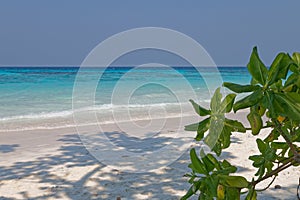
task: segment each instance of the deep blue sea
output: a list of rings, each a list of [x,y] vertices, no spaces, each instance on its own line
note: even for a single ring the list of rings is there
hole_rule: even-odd
[[[184,116],[193,114],[188,100],[192,98],[201,103],[207,104],[213,91],[220,85],[220,81],[228,81],[243,84],[249,83],[250,77],[246,67],[218,67],[218,73],[210,67],[202,67],[200,72],[196,69],[192,67],[173,67],[169,68],[157,67],[138,68],[124,67],[94,68],[64,67],[0,67],[0,132],[8,131],[21,130],[48,129],[62,127],[74,127],[73,112],[81,113],[82,119],[82,125],[89,124],[85,117],[92,113],[96,113],[99,123],[112,123],[116,120],[132,120],[167,117],[173,117]],[[93,106],[84,102],[91,102],[92,97]]]

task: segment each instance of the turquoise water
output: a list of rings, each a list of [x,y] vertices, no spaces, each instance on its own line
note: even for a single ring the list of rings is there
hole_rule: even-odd
[[[115,119],[114,115],[117,115],[118,120],[146,119],[151,118],[184,116],[192,114],[191,107],[187,100],[191,98],[196,98],[198,102],[207,103],[213,90],[220,85],[219,78],[223,80],[243,84],[248,83],[250,79],[247,69],[244,67],[219,67],[220,77],[216,73],[212,68],[201,68],[201,74],[194,67],[186,67],[160,68],[156,67],[138,68],[125,67],[95,68],[89,68],[81,69],[80,74],[80,79],[78,79],[78,67],[1,67],[0,72],[0,131],[27,130],[43,128],[50,128],[74,126],[73,112],[81,112],[83,117],[82,124],[88,124],[84,117],[92,112],[96,113],[100,123],[112,123]],[[81,108],[79,101],[86,102],[91,95],[87,93],[91,87],[97,87],[93,95],[94,105],[88,106],[83,103]],[[80,87],[79,98],[76,98],[76,105],[72,104],[74,97],[73,91],[75,80]],[[92,86],[96,80],[98,86]],[[97,80],[100,74],[102,74],[101,78]]]

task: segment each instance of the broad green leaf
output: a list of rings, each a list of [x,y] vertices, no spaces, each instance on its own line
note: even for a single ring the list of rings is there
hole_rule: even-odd
[[[287,92],[291,91],[292,87],[288,87],[290,86],[294,86],[295,85],[300,88],[300,74],[294,73],[290,75],[286,81],[284,85],[284,91],[288,91]],[[290,90],[287,89],[290,88]]]
[[[220,162],[211,154],[207,154],[206,156],[214,165],[217,170],[220,170],[221,168]]]
[[[219,175],[220,181],[221,184],[228,187],[243,188],[247,188],[249,184],[247,180],[244,177],[240,176],[233,176],[223,175]]]
[[[222,145],[222,149],[228,148],[230,145],[230,141],[231,143],[230,139],[231,133],[230,129],[225,126],[224,126],[220,136],[220,139],[219,139]]]
[[[289,93],[285,94],[283,93],[279,93],[274,95],[274,102],[276,102],[277,101],[280,105],[282,109],[280,111],[282,112],[277,114],[280,114],[281,116],[285,116],[285,115],[292,119],[297,120],[299,120],[300,118],[300,103],[299,105],[300,94],[296,93]]]
[[[200,115],[201,116],[211,115],[209,114],[211,113],[210,110],[208,110],[202,107],[196,103],[192,100],[190,100],[191,103],[196,113]]]
[[[265,144],[262,140],[258,138],[256,141],[260,152],[263,153],[265,152],[267,148],[267,144]]]
[[[275,129],[273,129],[269,135],[264,139],[265,140],[263,141],[268,143],[269,142],[273,142],[273,141],[278,139],[280,135],[280,133]]]
[[[234,173],[238,170],[237,169],[236,167],[231,165],[227,160],[223,160],[223,162],[221,162],[222,170],[217,171],[221,174],[225,175],[229,175],[230,173]]]
[[[194,148],[192,150],[191,148],[190,155],[190,156],[192,164],[191,166],[194,171],[200,174],[206,174],[207,176],[207,172],[204,165],[198,157]]]
[[[208,128],[209,127],[209,123],[210,117],[209,117],[198,123],[196,123],[185,126],[185,130],[188,131],[201,131],[203,129],[207,128],[205,131],[204,129],[204,133]]]
[[[261,116],[263,116],[266,110],[265,106],[266,107],[267,107],[268,104],[269,103],[263,102],[267,100],[265,96],[262,98],[261,104],[257,104],[251,107],[250,110],[256,112]],[[263,104],[264,106],[262,106]]]
[[[229,113],[231,111],[236,95],[237,94],[230,94],[226,96],[221,103],[219,111],[219,113]]]
[[[294,54],[293,52],[292,58],[297,65],[300,66],[300,53],[299,52],[295,52]]]
[[[217,141],[214,146],[213,145],[212,151],[216,153],[217,156],[220,156],[222,152],[222,146],[220,141]]]
[[[208,156],[206,156],[204,152],[203,153],[203,149],[200,153],[201,157],[201,161],[202,160],[207,171],[207,172],[211,172],[215,167],[215,163],[211,160],[210,159]]]
[[[231,167],[232,166],[227,160],[223,160],[222,165],[223,168]]]
[[[246,128],[244,127],[242,123],[236,120],[231,120],[226,118],[225,121],[225,126],[226,126],[230,127],[232,131],[243,132],[243,133],[246,132]]]
[[[260,165],[259,169],[258,170],[255,175],[256,177],[257,175],[260,179],[265,173],[265,166],[264,165]]]
[[[188,200],[190,196],[191,197],[194,193],[193,188],[195,186],[192,185],[184,196],[179,199],[182,200]]]
[[[293,63],[290,67],[290,71],[294,73],[299,74],[300,66],[298,66],[298,65],[294,63],[294,65]]]
[[[250,60],[247,66],[248,70],[254,79],[262,85],[265,85],[268,71],[266,67],[260,59],[258,55],[257,48],[258,47],[254,47],[252,53],[250,57]]]
[[[226,190],[226,199],[230,200],[234,200],[232,199],[236,200],[240,199],[240,189],[238,188],[231,187],[227,187]]]
[[[256,112],[252,112],[254,111],[250,112],[247,116],[247,118],[250,124],[252,132],[253,135],[257,135],[260,131],[262,127],[263,123],[260,115]]]
[[[248,193],[245,200],[257,200],[257,194],[255,190],[256,189],[251,188]]]
[[[293,62],[289,55],[284,53],[279,53],[276,57],[271,65],[271,66],[268,73],[268,84],[270,85],[281,79],[285,79],[287,75],[290,64],[294,63]]]
[[[262,98],[263,97],[263,93],[261,89],[254,91],[253,93],[238,101],[233,105],[233,109],[235,113],[238,110],[250,107],[254,105],[259,102]]]
[[[217,188],[219,180],[217,178],[210,176],[209,177],[208,176],[206,180],[205,178],[205,183],[209,191],[211,197],[217,196]]]
[[[295,92],[288,92],[290,93],[285,93],[285,96],[291,101],[295,103],[293,104],[297,104],[300,108],[300,94]]]
[[[198,141],[202,140],[204,136],[204,133],[209,129],[210,123],[210,117],[209,117],[198,123],[193,124],[185,126],[185,130],[188,131],[197,131],[197,135],[195,139]]]
[[[251,82],[250,80],[251,85],[258,85],[260,83],[258,81],[253,78],[251,78]]]
[[[193,184],[196,177],[195,175],[191,177],[188,181],[190,184]]]
[[[258,89],[259,88],[261,88],[257,85],[241,85],[233,83],[225,82],[224,81],[223,86],[226,87],[231,90],[237,93],[240,93],[251,92]]]
[[[213,148],[217,142],[219,138],[223,128],[224,124],[224,116],[220,116],[217,118],[212,118],[210,122],[209,132],[207,136],[205,137],[204,141],[212,150]]]
[[[196,182],[192,185],[184,196],[179,199],[184,200],[190,199],[188,198],[190,197],[198,191],[201,184],[201,180],[200,180]]]
[[[275,149],[284,149],[288,147],[288,144],[285,142],[272,142],[271,145],[272,148]]]
[[[282,107],[282,103],[277,99],[275,94],[270,92],[265,93],[267,94],[267,98],[269,103],[269,107],[270,115],[269,117],[274,119],[275,117],[275,120],[278,116],[282,115],[280,116],[286,116],[285,113],[286,112],[283,106]]]
[[[249,159],[253,161],[253,164],[252,165],[257,168],[263,165],[264,163],[264,158],[260,155],[252,155],[254,156],[249,156]]]
[[[215,92],[212,98],[211,99],[210,106],[212,113],[216,113],[219,108],[221,103],[222,95],[220,92],[220,88],[217,88],[215,91]]]

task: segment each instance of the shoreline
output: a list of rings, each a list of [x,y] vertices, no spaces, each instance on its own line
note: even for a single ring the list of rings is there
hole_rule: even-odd
[[[187,166],[189,162],[189,152],[185,152],[175,161],[163,168],[149,172],[131,173],[125,171],[113,169],[102,164],[93,157],[86,149],[82,143],[74,127],[61,129],[0,133],[0,200],[9,198],[16,199],[116,199],[119,195],[122,199],[179,199],[189,187],[187,180],[183,175],[191,171]],[[255,145],[255,138],[248,132],[244,134],[234,133],[232,139],[232,144],[230,148],[225,150],[221,156],[239,167],[238,174],[244,174],[249,181],[255,170],[248,159],[248,155],[258,152]],[[277,179],[267,191],[258,193],[258,199],[295,199],[298,180],[300,173],[296,168],[290,168],[279,175]],[[114,140],[119,144],[124,146],[129,149],[135,149],[139,147],[132,140],[136,135],[126,135],[129,137],[122,138],[120,134],[114,134],[124,141]],[[161,133],[164,136],[182,131],[182,127],[176,128],[176,119],[168,119],[170,122],[166,124],[165,132]],[[104,125],[103,130],[107,132],[113,132],[120,131],[120,127],[116,124]],[[160,138],[153,143],[149,142],[148,150],[155,150],[154,146],[155,145],[165,142]],[[196,122],[198,118],[185,118],[182,123],[184,125],[191,123]],[[86,127],[87,132],[93,130],[95,126]],[[241,113],[236,116],[245,122]],[[280,185],[282,189],[274,189],[274,185]],[[195,133],[188,132],[191,133],[191,137],[195,136]],[[124,126],[131,126],[124,122]],[[260,189],[264,185],[259,185]]]

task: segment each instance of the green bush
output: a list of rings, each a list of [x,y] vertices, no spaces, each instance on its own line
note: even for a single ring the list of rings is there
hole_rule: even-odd
[[[219,87],[215,92],[211,100],[209,109],[203,108],[192,100],[190,100],[197,114],[206,118],[198,123],[186,126],[184,130],[197,131],[196,140],[201,140],[215,152],[216,156],[212,154],[205,154],[203,150],[197,155],[195,149],[191,149],[190,154],[191,163],[188,165],[192,172],[186,175],[189,179],[191,186],[187,193],[182,198],[182,200],[187,199],[194,195],[198,195],[201,200],[208,200],[217,198],[218,200],[229,199],[227,200],[240,199],[242,189],[247,193],[246,200],[255,200],[257,197],[256,185],[260,182],[270,178],[273,181],[280,172],[292,166],[298,167],[300,163],[300,146],[299,148],[300,137],[300,53],[294,53],[292,57],[289,54],[283,53],[278,54],[269,68],[266,67],[260,59],[257,52],[256,46],[251,55],[247,68],[252,77],[250,85],[242,85],[226,82],[222,85],[235,93],[227,95],[222,101],[222,96]],[[257,138],[256,141],[260,154],[256,155],[249,155],[249,159],[253,162],[252,166],[258,169],[251,181],[241,176],[230,175],[238,170],[236,167],[231,165],[228,161],[217,159],[222,153],[222,150],[228,148],[231,143],[231,136],[232,132],[238,132],[243,133],[247,130],[251,131],[254,137],[267,128],[271,130],[266,138],[262,139]],[[250,127],[246,127],[239,121],[226,118],[225,113],[234,112],[247,108],[246,112]],[[247,96],[237,101],[235,99],[236,95],[241,93],[247,93]],[[263,117],[268,120],[263,121]],[[208,132],[206,136],[203,133]]]

